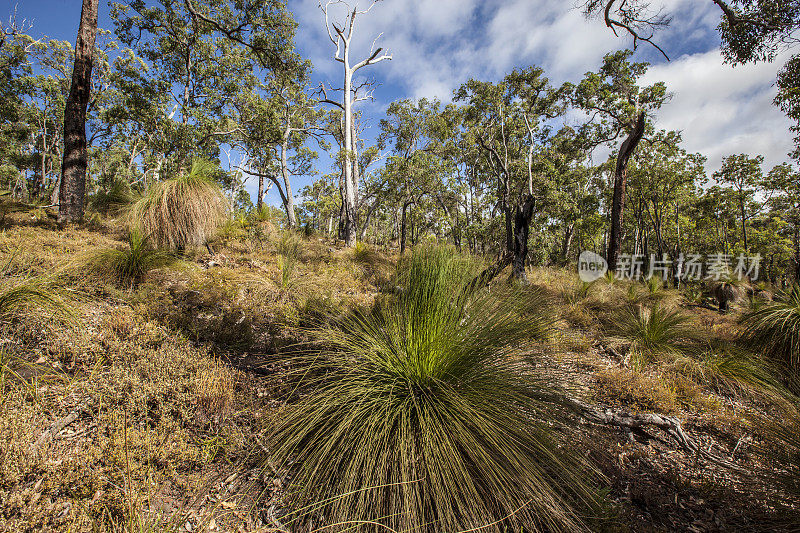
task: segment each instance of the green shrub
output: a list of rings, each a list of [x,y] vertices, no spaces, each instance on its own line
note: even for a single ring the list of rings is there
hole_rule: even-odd
[[[418,247],[400,264],[396,292],[368,313],[356,313],[315,333],[323,348],[312,356],[297,360],[307,394],[280,415],[271,440],[278,459],[294,466],[290,495],[300,510],[292,520],[299,523],[313,513],[324,516],[329,526],[339,530],[442,532],[475,528],[484,531],[574,531],[586,528],[580,514],[595,502],[583,478],[581,462],[566,452],[551,430],[559,424],[558,412],[537,376],[513,354],[529,349],[547,335],[553,319],[542,297],[518,287],[499,286],[492,290],[471,288],[477,270],[471,261],[448,250]]]
[[[285,230],[276,244],[276,250],[278,254],[277,261],[281,276],[280,281],[280,286],[285,289],[291,285],[300,256],[300,238],[290,230]]]
[[[55,320],[60,323],[67,325],[74,325],[77,320],[74,308],[63,298],[62,293],[54,285],[51,280],[41,277],[13,277],[3,279],[0,283],[0,324],[14,322],[25,316],[35,313],[42,318]]]
[[[626,309],[620,313],[611,329],[614,337],[628,344],[629,354],[633,362],[637,364],[648,363],[665,356],[686,355],[692,353],[698,348],[699,332],[686,315],[677,310],[671,310],[655,305],[652,309],[642,306]]]

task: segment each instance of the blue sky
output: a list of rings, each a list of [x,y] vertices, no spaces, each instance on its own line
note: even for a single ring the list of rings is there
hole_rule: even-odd
[[[470,77],[495,81],[514,68],[535,64],[543,67],[553,82],[576,81],[587,71],[597,69],[604,53],[630,45],[627,39],[615,37],[599,20],[586,20],[579,11],[580,0],[383,0],[357,23],[355,57],[366,54],[374,38],[383,31],[379,44],[393,54],[393,59],[360,71],[376,80],[375,101],[361,105],[369,127],[365,138],[374,138],[387,104],[397,98],[437,97],[447,101],[455,88]],[[658,114],[657,128],[683,130],[684,147],[691,152],[701,152],[709,158],[707,168],[711,173],[719,167],[722,157],[734,153],[765,154],[765,169],[786,160],[793,143],[788,121],[773,104],[775,74],[787,56],[783,54],[772,64],[749,65],[733,68],[722,63],[715,27],[719,19],[718,8],[709,0],[663,0],[659,3],[673,16],[673,24],[656,36],[672,60],[668,62],[647,45],[640,46],[635,58],[653,63],[645,82],[665,81],[674,98]],[[299,24],[297,43],[299,51],[314,62],[316,81],[328,81],[337,85],[341,77],[340,65],[332,60],[334,49],[325,32],[323,15],[316,0],[289,0],[289,6]],[[33,23],[32,35],[74,41],[80,13],[81,0],[0,0],[0,13],[10,14],[17,7],[18,17]],[[112,28],[105,0],[100,1],[100,27]],[[308,177],[299,177],[294,187],[295,192],[310,181]],[[320,159],[321,173],[329,172],[329,157]],[[270,192],[270,202],[278,205],[277,191]],[[362,0],[359,5],[366,7],[370,2]]]

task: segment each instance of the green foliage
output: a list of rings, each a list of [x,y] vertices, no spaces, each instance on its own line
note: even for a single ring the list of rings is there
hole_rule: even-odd
[[[319,352],[300,365],[308,393],[282,413],[271,439],[278,458],[293,465],[291,495],[300,510],[293,520],[300,522],[313,512],[325,515],[328,525],[360,525],[360,530],[458,531],[473,527],[488,531],[573,531],[583,529],[582,512],[594,502],[577,460],[564,452],[547,423],[559,425],[558,407],[550,403],[541,379],[511,356],[546,336],[552,319],[542,298],[509,286],[490,291],[472,288],[476,269],[471,261],[448,250],[417,247],[399,266],[396,294],[368,313],[357,313],[341,320],[338,327],[324,327],[315,334],[322,345]]]
[[[227,203],[219,187],[212,177],[217,167],[208,161],[198,159],[193,162],[190,172],[180,174],[176,177],[152,184],[141,199],[133,205],[130,212],[131,224],[145,235],[157,246],[178,249],[191,245],[204,245],[224,219],[227,208]]]
[[[120,249],[116,248],[100,249],[94,252],[90,257],[88,264],[95,271],[109,276],[119,283],[124,285],[133,286],[142,281],[146,274],[152,270],[176,264],[178,260],[174,255],[168,252],[154,249],[149,245],[148,238],[137,229],[131,229],[127,239],[127,248]]]
[[[761,307],[745,315],[742,319],[742,323],[745,329],[742,335],[742,341],[755,351],[762,354],[778,365],[784,372],[788,383],[794,388],[796,392],[800,391],[798,379],[800,375],[800,286],[794,285],[779,295],[774,302],[766,303]]]
[[[678,310],[671,310],[655,304],[652,308],[641,306],[626,309],[619,314],[612,328],[612,334],[618,339],[628,344],[629,354],[633,362],[640,365],[666,357],[691,354],[697,349],[699,340],[699,332],[688,317]]]

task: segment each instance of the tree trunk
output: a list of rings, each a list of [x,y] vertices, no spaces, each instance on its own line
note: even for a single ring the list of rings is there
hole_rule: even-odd
[[[257,201],[256,206],[258,210],[261,210],[263,206],[264,186],[264,177],[262,172],[258,177],[258,182]]]
[[[514,243],[512,263],[512,277],[522,282],[527,283],[527,279],[525,271],[525,263],[528,253],[528,241],[530,221],[532,217],[535,203],[534,197],[530,195],[526,195],[523,204],[517,206],[514,221]]]
[[[748,252],[748,245],[746,225],[745,204],[743,199],[740,203],[740,209],[742,221],[742,231],[744,250],[746,252]]]
[[[574,234],[574,222],[566,226],[565,233],[561,253],[561,260],[563,265],[566,265],[568,262],[568,257],[570,249]]]
[[[350,68],[348,55],[349,47],[345,51],[345,76],[343,92],[344,114],[344,167],[343,222],[343,238],[347,247],[354,247],[356,240],[355,209],[355,195],[353,179],[352,152],[353,145],[352,132],[352,104],[351,100],[352,82],[352,72]]]
[[[297,224],[296,221],[293,197],[290,181],[287,158],[287,150],[288,152],[287,140],[285,140],[281,145],[281,171],[284,184],[285,200],[285,209],[287,214],[288,228],[295,228]]]
[[[625,193],[627,177],[627,170],[629,159],[640,141],[644,132],[645,122],[645,113],[641,111],[635,124],[629,135],[622,144],[617,158],[614,176],[614,187],[611,214],[611,223],[607,262],[610,271],[615,271],[621,247],[621,237],[625,199]]]
[[[407,227],[407,209],[410,204],[409,202],[404,202],[402,209],[401,223],[400,238],[400,254],[402,255],[405,250],[406,239]]]
[[[87,157],[87,146],[85,126],[87,106],[89,102],[93,56],[97,31],[98,9],[99,0],[83,0],[80,23],[76,40],[75,57],[70,90],[65,106],[64,123],[64,149],[62,167],[62,175],[59,190],[59,223],[78,222],[83,218],[86,183]]]

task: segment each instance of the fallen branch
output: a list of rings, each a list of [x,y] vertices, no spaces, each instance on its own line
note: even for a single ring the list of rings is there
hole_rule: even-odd
[[[31,444],[31,449],[35,450],[40,448],[54,438],[61,430],[75,422],[85,411],[87,406],[87,402],[84,402],[68,414],[60,419],[56,420],[51,426],[51,427],[44,431],[35,442]]]
[[[600,409],[574,399],[570,402],[590,421],[600,424],[616,426],[622,428],[628,432],[633,429],[641,429],[646,426],[655,426],[670,435],[686,452],[694,454],[726,468],[743,473],[747,470],[728,460],[717,456],[709,451],[704,450],[687,435],[678,419],[670,416],[653,413],[633,413],[626,411],[615,411],[609,408]]]

